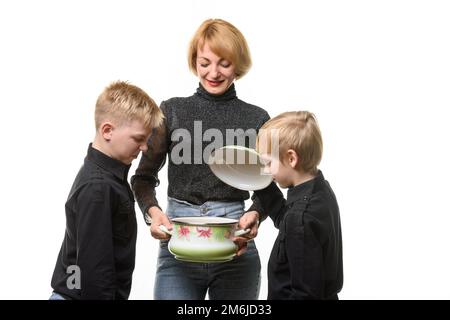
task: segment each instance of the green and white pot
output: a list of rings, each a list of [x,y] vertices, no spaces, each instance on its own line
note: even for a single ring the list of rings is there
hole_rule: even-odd
[[[179,217],[171,220],[173,226],[173,230],[168,230],[163,224],[158,227],[171,236],[168,246],[169,251],[174,255],[176,259],[185,261],[206,263],[215,262],[223,262],[231,260],[235,255],[237,250],[237,246],[231,239],[249,232],[249,229],[245,230],[237,230],[239,220],[220,217]]]

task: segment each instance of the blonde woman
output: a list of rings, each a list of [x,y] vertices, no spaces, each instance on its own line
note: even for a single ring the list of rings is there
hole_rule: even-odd
[[[199,86],[191,97],[173,98],[162,102],[161,107],[166,119],[164,130],[155,133],[149,141],[148,151],[144,154],[132,180],[132,184],[135,195],[146,220],[150,227],[152,236],[161,241],[157,267],[154,291],[154,299],[204,299],[207,293],[210,299],[255,299],[259,298],[260,276],[260,259],[253,240],[249,241],[246,252],[230,261],[221,263],[196,263],[176,260],[167,249],[168,236],[158,228],[162,224],[171,229],[170,218],[182,216],[221,216],[230,218],[241,219],[242,226],[251,228],[250,238],[256,236],[259,213],[258,206],[255,202],[250,209],[245,210],[243,201],[249,198],[249,193],[226,185],[214,176],[206,162],[211,150],[227,144],[241,144],[254,146],[258,129],[270,118],[265,110],[240,100],[237,96],[234,82],[244,76],[250,68],[251,62],[249,50],[245,39],[241,32],[229,22],[219,19],[209,19],[202,23],[191,40],[188,55],[188,63],[191,70],[199,79]],[[159,184],[158,173],[164,162],[168,154],[168,207],[164,213],[155,196],[155,187]],[[242,140],[242,134],[247,136]]]

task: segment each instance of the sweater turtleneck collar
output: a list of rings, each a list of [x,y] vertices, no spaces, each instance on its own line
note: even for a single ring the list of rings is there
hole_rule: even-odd
[[[237,97],[234,82],[223,94],[215,95],[210,93],[199,83],[196,94],[205,99],[216,102],[222,101],[226,101],[231,100]]]

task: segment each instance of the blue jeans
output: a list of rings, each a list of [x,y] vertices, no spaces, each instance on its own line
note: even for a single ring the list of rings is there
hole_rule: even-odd
[[[204,300],[207,292],[210,300],[253,300],[258,299],[260,286],[260,272],[261,266],[258,252],[253,241],[249,241],[246,253],[230,261],[219,263],[205,263],[187,262],[176,260],[168,250],[168,240],[160,242],[160,246],[154,290],[154,299],[160,300],[164,299],[181,300]],[[169,197],[167,212],[169,218],[188,216],[218,216],[237,219],[244,213],[244,202],[225,202],[209,201],[201,205],[195,205]]]
[[[50,300],[66,300],[65,298],[58,293],[54,292],[53,291],[49,299]]]

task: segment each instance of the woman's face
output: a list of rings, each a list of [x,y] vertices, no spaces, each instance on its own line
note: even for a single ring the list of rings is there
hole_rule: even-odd
[[[236,77],[235,72],[235,66],[229,61],[217,55],[210,50],[208,43],[205,43],[203,47],[199,47],[197,51],[197,56],[196,67],[200,82],[205,89],[210,93],[216,95],[223,94],[231,85]]]

